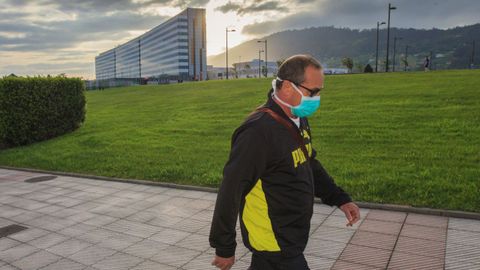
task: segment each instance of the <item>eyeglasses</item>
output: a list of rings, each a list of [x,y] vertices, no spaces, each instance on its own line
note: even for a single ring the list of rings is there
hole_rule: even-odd
[[[317,88],[311,89],[307,87],[306,87],[301,84],[294,83],[297,87],[301,87],[308,91],[311,94],[308,96],[312,97],[316,96],[322,89],[323,88]]]

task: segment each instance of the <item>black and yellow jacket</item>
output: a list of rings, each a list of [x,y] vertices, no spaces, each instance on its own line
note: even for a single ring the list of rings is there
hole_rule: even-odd
[[[229,159],[224,168],[223,179],[217,198],[209,237],[210,245],[216,249],[216,254],[221,257],[230,257],[235,254],[236,242],[236,222],[239,215],[242,235],[245,246],[253,252],[262,253],[268,256],[292,257],[303,252],[307,243],[313,211],[314,196],[320,197],[325,204],[338,206],[351,201],[350,197],[339,187],[334,182],[316,158],[316,151],[312,148],[310,127],[306,118],[300,118],[300,132],[304,140],[309,156],[305,156],[299,144],[285,126],[275,120],[266,112],[258,112],[249,116],[245,121],[233,134]],[[264,105],[289,121],[289,118],[271,97],[272,90],[270,90],[267,101]]]

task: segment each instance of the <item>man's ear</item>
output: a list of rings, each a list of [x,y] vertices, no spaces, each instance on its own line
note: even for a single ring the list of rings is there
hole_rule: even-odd
[[[293,90],[294,90],[291,85],[291,81],[287,80],[284,80],[282,84],[282,86],[281,91],[283,92],[283,96],[286,98],[290,99],[293,94]]]

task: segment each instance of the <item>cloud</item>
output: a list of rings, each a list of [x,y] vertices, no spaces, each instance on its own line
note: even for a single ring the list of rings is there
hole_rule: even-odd
[[[135,10],[142,6],[141,4],[135,3],[129,0],[102,0],[100,1],[92,0],[72,1],[66,0],[39,0],[45,5],[52,5],[57,9],[66,12],[80,12],[84,13],[89,12],[97,13],[106,11],[127,10]]]
[[[114,11],[136,11],[142,8],[158,5],[183,8],[190,6],[205,6],[210,0],[148,0],[144,1],[126,0],[84,0],[80,1],[62,0],[38,0],[34,2],[38,5],[49,6],[64,12],[99,13]],[[22,0],[6,0],[11,5],[17,7],[23,7],[31,5],[32,1]]]
[[[166,7],[179,11],[188,6],[202,7],[206,5],[210,0],[84,0],[80,1],[60,0],[39,0],[35,1],[21,0],[2,0],[0,4],[0,64],[0,69],[4,74],[13,72],[19,74],[37,74],[38,70],[57,71],[53,67],[66,68],[69,64],[73,70],[77,62],[71,60],[89,61],[90,65],[84,66],[78,62],[78,66],[88,74],[93,74],[94,58],[99,52],[109,49],[139,35],[160,24],[175,14],[161,15],[157,13],[160,9]],[[22,56],[33,52],[37,53],[37,57],[18,57],[19,61],[16,61],[13,55]],[[63,54],[67,51],[76,54],[76,58]],[[13,60],[16,65],[5,65]],[[36,66],[33,61],[37,61],[40,66]],[[48,57],[53,55],[57,57]]]
[[[239,4],[234,3],[230,1],[224,5],[220,6],[214,9],[223,13],[227,13],[232,11],[236,11],[241,8],[241,5]]]
[[[11,11],[0,10],[0,21],[6,21],[22,19],[28,16],[29,14],[26,12],[15,11],[11,12]]]
[[[236,3],[229,1],[224,5],[220,6],[215,9],[223,13],[235,12],[239,15],[244,15],[261,12],[268,11],[281,11],[283,12],[289,10],[285,5],[281,5],[281,2],[275,1],[270,1],[262,2],[261,0],[257,0],[247,5]],[[313,1],[311,0],[299,0],[302,1]]]
[[[96,40],[115,40],[129,38],[124,32],[132,30],[146,30],[159,24],[168,17],[149,15],[141,15],[128,11],[123,11],[101,16],[91,16],[87,15],[79,20],[58,21],[46,22],[39,24],[35,24],[27,22],[9,23],[0,23],[0,30],[11,32],[22,33],[26,36],[15,38],[8,38],[0,35],[0,50],[17,51],[26,51],[33,50],[37,51],[65,49],[69,48],[81,42]]]
[[[41,50],[39,51],[66,49],[79,43],[84,42],[114,40],[122,42],[130,38],[126,32],[131,31],[146,31],[160,24],[171,16],[159,16],[152,12],[145,12],[144,8],[156,5],[168,5],[172,7],[181,7],[191,5],[201,6],[207,4],[210,0],[149,0],[145,1],[123,0],[84,0],[80,1],[60,0],[40,0],[36,1],[12,0],[6,0],[0,10],[0,50],[15,51]]]
[[[279,6],[280,2],[274,1],[270,1],[262,3],[250,5],[244,8],[241,8],[236,12],[241,15],[251,13],[266,11],[285,11],[288,9],[284,6]]]
[[[182,8],[191,7],[205,7],[209,2],[209,0],[178,0],[174,2],[174,6],[177,6]]]
[[[372,0],[368,1],[356,0],[345,1],[325,0],[319,0],[311,3],[307,10],[290,14],[276,20],[269,20],[253,23],[245,26],[242,30],[243,34],[256,36],[260,35],[264,35],[287,29],[295,29],[308,27],[323,26],[349,27],[355,29],[370,29],[376,27],[376,21],[386,21],[387,17],[387,13],[388,1],[382,0]],[[391,23],[393,27],[408,28],[448,28],[461,25],[475,24],[479,22],[478,13],[480,10],[480,1],[468,0],[447,1],[425,0],[421,1],[405,0],[403,1],[392,1],[393,5],[398,8],[391,13]]]

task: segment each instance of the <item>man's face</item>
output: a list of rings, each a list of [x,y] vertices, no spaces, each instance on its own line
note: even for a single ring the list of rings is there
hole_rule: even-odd
[[[304,88],[312,90],[317,88],[322,89],[324,85],[324,78],[323,69],[318,69],[310,66],[305,69],[305,81],[301,85],[297,85],[297,88],[301,91],[304,96],[310,96],[311,92]],[[290,98],[289,102],[292,106],[296,106],[300,104],[302,98],[289,82],[287,85]],[[319,91],[316,95],[320,95]]]

